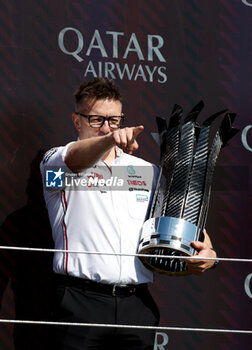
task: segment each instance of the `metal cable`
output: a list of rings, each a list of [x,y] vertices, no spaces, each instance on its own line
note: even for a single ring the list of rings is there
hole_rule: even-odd
[[[69,253],[82,254],[84,254],[105,255],[116,256],[125,256],[146,257],[150,257],[167,258],[174,259],[174,255],[159,255],[145,254],[123,253],[113,253],[93,251],[89,251],[69,250],[64,249],[42,248],[23,247],[9,246],[0,246],[0,249],[12,250],[23,251],[47,252]],[[252,262],[252,258],[222,258],[220,257],[214,258],[198,256],[180,256],[177,258],[182,259],[209,260],[213,260],[235,262],[246,262],[250,263]]]

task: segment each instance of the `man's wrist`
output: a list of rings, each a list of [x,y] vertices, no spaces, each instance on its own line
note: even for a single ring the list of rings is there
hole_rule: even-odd
[[[214,262],[214,263],[211,267],[210,269],[212,269],[216,268],[217,264],[218,266],[219,260],[216,259]],[[216,256],[217,259],[217,254],[214,248],[211,247],[210,250],[213,250],[215,252]]]

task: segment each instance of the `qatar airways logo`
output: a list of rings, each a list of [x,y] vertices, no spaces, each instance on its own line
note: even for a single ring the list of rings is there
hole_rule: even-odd
[[[82,65],[84,70],[83,76],[88,78],[105,77],[112,79],[126,79],[134,81],[140,80],[146,82],[157,82],[161,84],[167,82],[166,68],[165,64],[166,60],[163,54],[164,40],[162,36],[155,34],[146,34],[145,38],[140,41],[136,33],[132,33],[129,36],[123,32],[115,31],[100,31],[96,29],[90,38],[86,38],[79,29],[71,27],[66,27],[59,32],[58,39],[58,45],[61,51],[65,54],[74,57],[72,58]]]
[[[240,0],[247,6],[252,6],[252,1],[246,0]]]
[[[162,332],[156,332],[155,337],[155,341],[153,350],[165,350],[167,349],[166,345],[168,344],[169,340],[168,335],[166,333]]]
[[[252,125],[249,125],[245,127],[242,132],[241,136],[241,140],[244,147],[246,149],[249,151],[252,151],[252,145],[250,141],[250,144],[248,140],[249,138],[249,132],[251,137],[252,127]],[[250,139],[251,141],[251,138]]]
[[[252,280],[252,273],[248,275],[245,280],[244,284],[244,288],[246,293],[248,297],[252,299],[252,287],[250,287],[250,283]]]

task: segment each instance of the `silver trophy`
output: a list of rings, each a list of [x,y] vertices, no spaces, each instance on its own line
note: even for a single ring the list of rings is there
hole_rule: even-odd
[[[204,230],[209,204],[212,179],[215,165],[221,148],[225,146],[230,138],[237,133],[238,129],[232,127],[236,114],[223,110],[209,117],[200,125],[196,120],[204,105],[201,100],[188,114],[182,122],[182,107],[175,105],[168,122],[164,118],[157,117],[158,134],[160,147],[160,172],[155,192],[147,219],[144,223],[139,244],[138,254],[155,255],[155,257],[144,256],[139,258],[147,268],[160,273],[179,276],[188,274],[187,269],[186,259],[178,258],[180,256],[191,256],[196,253],[190,242],[195,241],[204,241]],[[211,130],[211,124],[222,114],[223,118],[210,146]],[[162,255],[169,255],[175,258],[163,258]]]

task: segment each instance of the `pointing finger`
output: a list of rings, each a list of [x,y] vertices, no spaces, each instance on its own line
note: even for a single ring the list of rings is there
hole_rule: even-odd
[[[134,127],[133,134],[134,138],[135,138],[144,130],[144,126],[142,125]]]

